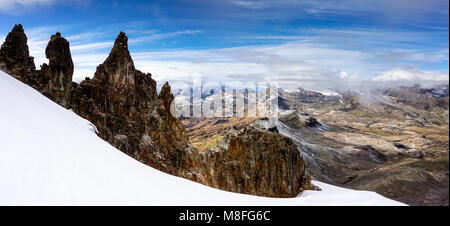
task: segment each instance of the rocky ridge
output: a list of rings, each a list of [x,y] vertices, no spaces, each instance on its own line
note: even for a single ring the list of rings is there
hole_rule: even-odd
[[[144,163],[165,172],[221,189],[248,194],[275,197],[295,197],[301,191],[312,187],[305,169],[305,164],[293,142],[288,138],[276,133],[259,131],[252,128],[246,128],[241,132],[229,137],[228,146],[204,151],[200,151],[191,145],[181,122],[169,113],[174,98],[168,83],[164,84],[158,96],[155,82],[150,73],[144,73],[136,69],[128,49],[128,37],[122,32],[118,35],[107,59],[98,66],[92,79],[87,78],[79,84],[71,81],[74,68],[70,53],[69,42],[58,33],[52,35],[46,49],[46,56],[50,63],[42,65],[40,70],[35,70],[33,58],[29,56],[26,36],[21,25],[16,25],[5,41],[0,52],[0,63],[1,69],[36,89],[57,103],[69,109],[92,122],[96,127],[99,136],[123,152]]]

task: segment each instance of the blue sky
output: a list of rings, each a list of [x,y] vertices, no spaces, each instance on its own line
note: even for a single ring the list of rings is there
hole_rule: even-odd
[[[280,0],[276,1],[260,0],[224,0],[220,1],[180,0],[152,1],[12,0],[0,0],[0,36],[1,42],[14,24],[23,23],[28,38],[31,54],[35,56],[37,65],[45,63],[44,49],[51,34],[60,31],[70,42],[75,65],[74,81],[79,81],[87,76],[92,76],[96,66],[105,59],[118,32],[125,31],[129,38],[129,46],[138,69],[152,73],[157,80],[178,80],[194,75],[200,75],[219,80],[240,79],[247,80],[273,78],[296,81],[304,87],[341,85],[354,81],[370,80],[420,83],[448,81],[449,37],[449,9],[447,0],[376,0],[346,0],[336,1],[314,0]]]

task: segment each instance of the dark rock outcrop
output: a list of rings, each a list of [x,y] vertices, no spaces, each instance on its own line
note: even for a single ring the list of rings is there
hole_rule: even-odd
[[[270,197],[295,197],[300,191],[316,189],[310,182],[310,178],[305,169],[305,162],[301,157],[296,145],[291,139],[280,134],[259,129],[249,126],[240,131],[233,129],[220,141],[211,149],[203,151],[196,156],[194,154],[195,169],[200,176],[193,179],[210,186],[229,191],[248,194]]]
[[[371,146],[369,145],[358,146],[359,149],[364,151],[368,156],[368,158],[375,162],[379,163],[383,163],[387,161],[386,157],[380,152]]]
[[[394,142],[394,146],[397,148],[407,150],[411,149],[411,148],[405,145],[400,143]]]
[[[406,155],[407,154],[412,157],[418,159],[422,159],[427,155],[422,151],[414,149],[409,149],[411,150],[406,151]]]
[[[316,127],[321,126],[320,122],[315,118],[306,113],[300,113],[297,111],[286,111],[289,113],[284,114],[279,117],[280,122],[288,122],[293,123],[298,126],[301,127]]]
[[[27,38],[24,32],[24,30],[21,24],[17,24],[19,25],[15,25],[11,32],[9,32],[4,42],[1,46],[0,53],[0,69],[20,80],[23,82],[27,82],[27,77],[32,75],[35,70],[34,58],[29,56],[29,50],[27,44]]]

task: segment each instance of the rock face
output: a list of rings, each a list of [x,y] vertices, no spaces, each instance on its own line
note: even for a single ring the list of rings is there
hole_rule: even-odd
[[[200,160],[197,160],[196,168],[202,177],[195,178],[195,180],[213,187],[234,192],[263,196],[270,197],[295,197],[299,192],[309,189],[316,189],[310,184],[310,179],[305,170],[305,163],[301,157],[297,148],[292,140],[282,135],[275,132],[265,131],[249,126],[240,131],[233,129],[220,141],[211,150],[206,150],[199,154]]]
[[[229,133],[214,149],[201,151],[191,146],[183,126],[177,118],[171,115],[170,111],[174,98],[169,84],[165,83],[158,96],[155,81],[150,73],[143,73],[136,69],[128,49],[128,39],[124,32],[120,32],[107,59],[98,66],[92,79],[87,78],[79,84],[72,81],[74,67],[71,57],[69,43],[59,32],[52,35],[46,49],[46,56],[49,60],[49,64],[43,64],[37,72],[34,67],[33,58],[29,56],[25,33],[21,25],[17,25],[8,36],[1,49],[0,62],[1,69],[15,76],[64,107],[69,108],[95,125],[99,136],[120,150],[143,163],[170,174],[187,178],[191,180],[224,190],[249,194],[273,197],[295,197],[300,191],[311,188],[310,180],[305,171],[305,164],[292,140],[280,134],[251,127],[247,128],[240,132],[236,130]]]
[[[0,69],[22,81],[26,81],[26,76],[32,74],[35,69],[34,58],[29,56],[29,50],[27,44],[27,38],[24,32],[22,25],[18,24],[20,25],[15,25],[11,32],[9,32],[4,42],[1,46],[0,53]]]

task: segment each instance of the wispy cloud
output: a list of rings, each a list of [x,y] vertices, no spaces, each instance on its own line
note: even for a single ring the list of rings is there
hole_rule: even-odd
[[[155,33],[150,35],[142,36],[128,40],[130,44],[135,43],[150,41],[154,41],[163,39],[168,38],[170,38],[182,35],[193,35],[202,33],[202,31],[198,30],[185,30],[181,31],[172,32],[164,33]]]
[[[36,5],[50,5],[55,3],[57,1],[53,0],[1,0],[0,3],[0,9],[1,11],[5,11],[18,8],[21,7],[28,7]]]
[[[422,16],[429,13],[448,14],[448,2],[440,0],[430,0],[425,2],[421,0],[395,0],[397,1],[385,0],[372,1],[362,0],[342,0],[338,1],[320,0],[304,0],[300,1],[296,0],[279,0],[275,1],[269,0],[229,0],[228,2],[235,6],[252,9],[268,9],[273,10],[281,8],[303,9],[312,13],[347,13],[345,14],[369,12],[383,14],[386,16],[391,16],[396,17],[401,16],[405,16],[413,14],[418,16]]]
[[[111,48],[112,47],[114,42],[112,41],[108,41],[104,42],[96,42],[92,43],[75,45],[71,46],[71,51],[91,51],[99,49]]]
[[[348,20],[353,20],[353,23],[357,23],[382,24],[386,26],[413,26],[431,29],[438,28],[448,28],[449,2],[444,0],[431,0],[427,1],[419,0],[379,0],[375,1],[367,0],[341,0],[337,1],[323,0],[279,0],[275,1],[269,0],[228,0],[227,3],[235,9],[242,9],[234,13],[225,12],[229,17],[252,20],[276,21],[309,20],[320,20],[333,21],[337,23]]]
[[[138,43],[154,41],[163,39],[170,38],[182,35],[192,35],[202,33],[198,30],[185,30],[183,31],[172,32],[164,33],[158,33],[150,35],[145,35],[132,38],[129,39],[129,45],[137,44]],[[112,41],[104,41],[100,42],[80,42],[75,44],[71,46],[71,50],[76,52],[89,51],[91,52],[95,50],[104,49],[108,49],[112,47],[114,42]],[[67,37],[69,41],[74,40],[81,40],[84,38],[86,38],[84,41],[91,41],[93,40],[85,37],[92,37],[93,33],[84,33],[76,35]]]
[[[263,36],[259,35],[261,36],[246,36],[240,37],[240,39],[251,40],[259,41],[263,40],[270,41],[290,41],[299,40],[303,39],[303,37],[294,35],[289,36],[287,35],[273,35]]]
[[[84,42],[97,39],[104,37],[105,37],[105,33],[103,32],[86,32],[78,34],[77,34],[66,37],[66,39],[73,43],[74,42]]]
[[[408,82],[414,81],[418,84],[422,84],[430,82],[435,82],[448,81],[449,72],[431,71],[427,71],[421,70],[414,68],[396,68],[391,70],[390,70],[383,73],[373,79],[374,81],[391,82],[397,82],[401,81]]]
[[[270,6],[271,5],[267,3],[269,2],[264,1],[240,0],[231,0],[230,2],[233,4],[238,6],[247,8],[252,9],[261,9],[266,8]]]
[[[62,5],[71,6],[75,8],[82,6],[87,6],[91,4],[91,0],[0,0],[0,12],[11,14],[20,14],[33,7],[49,7],[58,4],[58,5]]]

